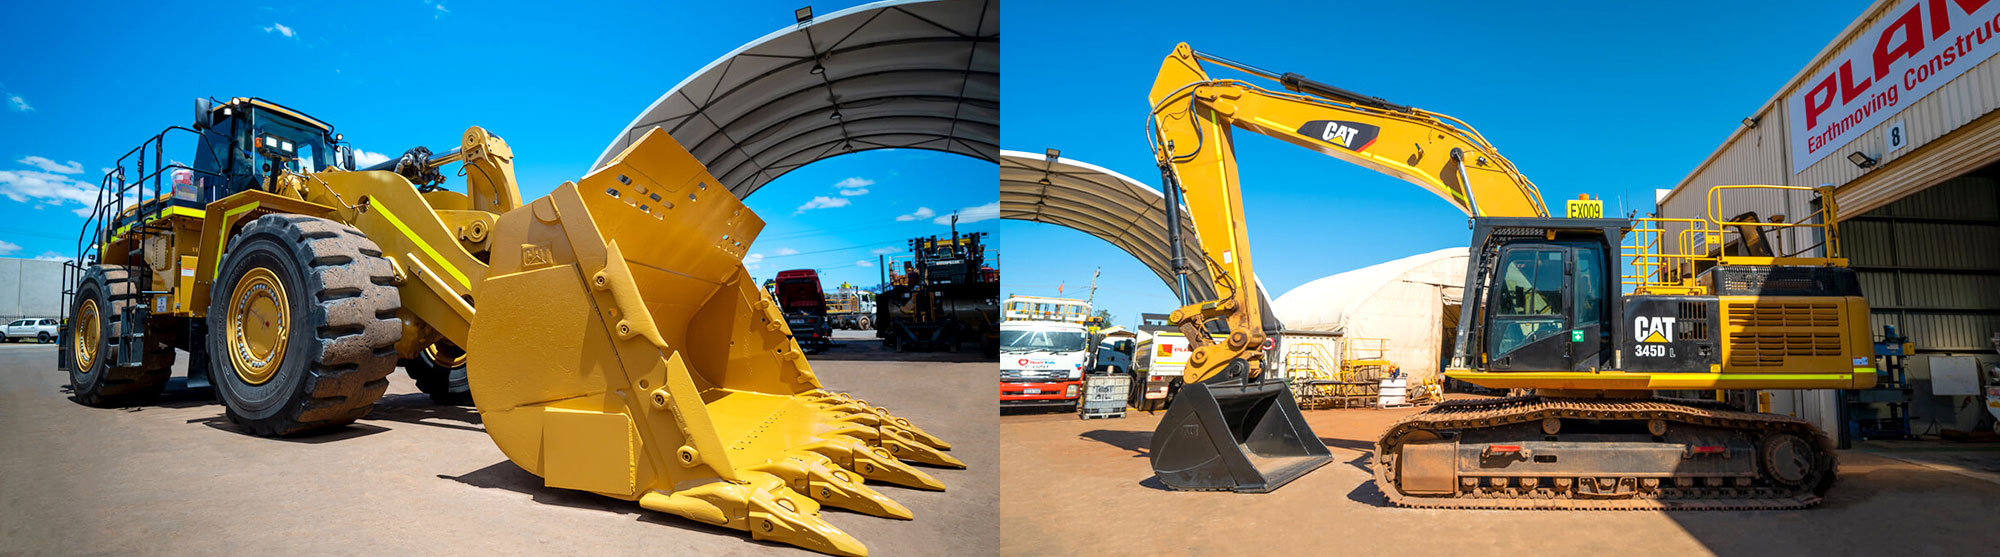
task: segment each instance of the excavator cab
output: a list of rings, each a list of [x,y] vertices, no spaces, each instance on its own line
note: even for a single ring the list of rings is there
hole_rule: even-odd
[[[1474,269],[1486,278],[1482,296],[1472,300],[1485,322],[1482,353],[1489,371],[1593,370],[1611,367],[1613,326],[1612,311],[1618,296],[1610,279],[1618,235],[1626,225],[1623,219],[1551,219],[1481,218],[1476,226],[1483,236],[1476,239]]]

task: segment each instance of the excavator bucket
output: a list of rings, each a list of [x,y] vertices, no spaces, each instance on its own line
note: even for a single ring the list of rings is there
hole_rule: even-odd
[[[1150,456],[1156,476],[1171,489],[1262,493],[1271,491],[1333,460],[1328,449],[1305,422],[1286,384],[1280,380],[1248,383],[1191,383],[1182,387],[1151,439]]]
[[[910,462],[946,467],[964,467],[945,451],[949,445],[878,406],[824,389],[792,338],[781,311],[747,273],[741,259],[764,224],[669,136],[656,128],[603,168],[497,220],[489,275],[474,289],[478,310],[468,336],[468,378],[489,435],[511,460],[552,487],[581,490],[638,502],[642,507],[749,532],[751,536],[836,555],[866,555],[865,545],[819,517],[819,507],[829,505],[887,518],[911,519],[912,511],[865,484],[888,483],[939,491],[946,486]]]

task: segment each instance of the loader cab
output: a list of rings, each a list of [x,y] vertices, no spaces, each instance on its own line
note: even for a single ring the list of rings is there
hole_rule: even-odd
[[[1467,303],[1479,310],[1460,326],[1458,354],[1469,356],[1470,362],[1489,371],[1564,371],[1611,369],[1616,350],[1612,332],[1620,302],[1617,280],[1619,240],[1626,225],[1624,219],[1554,219],[1482,218],[1475,220],[1475,239],[1468,269]],[[1464,330],[1476,322],[1481,331]]]
[[[333,133],[330,125],[295,110],[259,98],[236,98],[219,103],[206,99],[198,99],[195,129],[201,133],[196,157],[192,165],[202,177],[186,197],[199,206],[248,189],[261,189],[269,180],[269,168],[281,168],[292,172],[311,173],[337,168],[353,169],[352,149],[339,145],[340,136]],[[211,178],[203,172],[219,175],[220,179]]]

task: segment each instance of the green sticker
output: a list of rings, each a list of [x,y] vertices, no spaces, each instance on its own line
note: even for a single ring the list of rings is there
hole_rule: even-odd
[[[1583,342],[1584,336],[1584,332],[1581,330],[1573,330],[1571,336],[1571,342]]]

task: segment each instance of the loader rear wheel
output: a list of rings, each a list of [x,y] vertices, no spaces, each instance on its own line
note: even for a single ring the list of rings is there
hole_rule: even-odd
[[[415,382],[420,391],[430,396],[434,403],[441,405],[470,405],[472,401],[466,373],[466,352],[449,342],[441,341],[422,350],[417,358],[403,361],[404,370]]]
[[[390,283],[393,271],[376,244],[351,227],[329,220],[299,215],[267,215],[252,222],[230,239],[220,273],[211,290],[207,342],[210,357],[210,376],[232,422],[255,435],[291,435],[348,424],[368,413],[387,388],[386,376],[396,368],[395,344],[402,334],[399,293]]]
[[[70,307],[72,333],[70,344],[59,349],[71,351],[71,387],[77,401],[88,406],[101,407],[129,406],[149,402],[164,390],[176,353],[159,334],[146,334],[147,352],[140,367],[118,367],[113,349],[128,324],[123,322],[125,310],[144,300],[132,269],[124,266],[96,265],[86,270]],[[144,323],[134,323],[129,326],[144,327]]]

